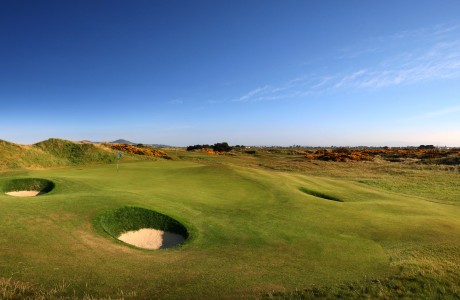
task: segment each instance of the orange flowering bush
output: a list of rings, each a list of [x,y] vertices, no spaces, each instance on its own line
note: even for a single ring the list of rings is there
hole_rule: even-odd
[[[121,151],[132,154],[142,155],[149,156],[167,158],[171,158],[163,151],[154,149],[146,148],[142,148],[131,145],[125,144],[114,144],[110,146],[110,147],[115,150]]]
[[[221,155],[225,154],[223,152],[215,151],[211,148],[201,148],[203,149],[195,150],[196,151],[206,153],[212,155]]]
[[[375,149],[353,150],[346,148],[339,148],[332,150],[328,149],[324,149],[313,151],[307,151],[303,154],[305,158],[312,160],[318,160],[344,162],[349,161],[372,161],[376,155],[388,161],[400,162],[406,159],[415,159],[423,163],[431,163],[454,164],[459,159],[460,151],[459,149],[442,150],[434,149],[416,149],[412,148],[404,149]]]

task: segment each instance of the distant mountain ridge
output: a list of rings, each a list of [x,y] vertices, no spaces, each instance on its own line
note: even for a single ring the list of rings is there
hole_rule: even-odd
[[[161,144],[150,144],[140,143],[136,143],[123,139],[118,139],[109,143],[114,144],[122,144],[135,145],[142,144],[147,146],[151,146],[157,148],[165,148],[170,147],[172,146]]]
[[[134,143],[124,139],[118,139],[109,143],[116,144],[122,144],[135,145],[138,143]]]

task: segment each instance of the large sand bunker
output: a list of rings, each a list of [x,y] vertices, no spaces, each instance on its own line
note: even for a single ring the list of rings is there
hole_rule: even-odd
[[[157,249],[161,249],[170,248],[182,243],[186,240],[182,235],[178,234],[155,229],[144,228],[139,230],[125,232],[120,235],[118,239],[124,242],[135,246],[141,248],[154,250]]]
[[[108,211],[100,215],[99,222],[104,230],[113,237],[128,244],[141,248],[149,250],[170,248],[178,245],[184,243],[188,236],[188,232],[186,228],[176,220],[166,215],[150,210],[138,207],[123,207],[115,210]]]
[[[37,178],[21,178],[19,179],[13,179],[9,181],[5,184],[3,189],[4,193],[11,196],[24,197],[30,197],[45,194],[51,191],[55,186],[53,182],[45,179]]]

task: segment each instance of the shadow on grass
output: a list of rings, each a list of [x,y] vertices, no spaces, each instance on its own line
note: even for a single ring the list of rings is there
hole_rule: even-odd
[[[320,198],[328,200],[330,200],[338,202],[344,202],[343,200],[333,196],[331,196],[321,192],[314,191],[310,189],[304,187],[300,187],[299,190],[307,194]]]

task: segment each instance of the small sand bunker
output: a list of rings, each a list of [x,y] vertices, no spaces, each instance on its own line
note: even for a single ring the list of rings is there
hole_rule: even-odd
[[[120,235],[118,239],[124,242],[135,246],[141,248],[154,250],[159,249],[171,248],[185,241],[185,239],[182,235],[165,231],[155,229],[147,228],[143,228],[138,230],[125,232]]]
[[[22,197],[31,197],[40,195],[42,193],[39,191],[12,191],[10,192],[4,193],[11,196]]]
[[[2,190],[6,194],[11,196],[22,197],[30,197],[42,195],[47,193],[54,189],[55,185],[52,181],[46,179],[40,178],[17,178],[9,180],[5,183]]]
[[[126,206],[111,210],[107,210],[96,218],[106,233],[117,239],[126,243],[140,248],[152,250],[169,248],[181,245],[186,242],[189,236],[187,228],[178,221],[164,214],[148,209],[137,207]]]

